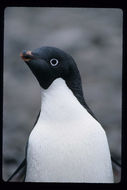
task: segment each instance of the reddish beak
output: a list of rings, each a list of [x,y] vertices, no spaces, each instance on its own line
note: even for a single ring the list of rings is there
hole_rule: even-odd
[[[32,51],[27,50],[29,51],[24,50],[24,51],[20,53],[20,57],[25,61],[30,61],[33,57],[33,56],[31,52]]]

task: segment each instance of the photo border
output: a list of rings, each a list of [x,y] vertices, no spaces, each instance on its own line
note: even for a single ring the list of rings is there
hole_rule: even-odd
[[[125,3],[120,2],[116,1],[117,2],[99,1],[87,1],[82,2],[78,1],[68,1],[68,2],[64,0],[58,1],[45,1],[47,0],[39,1],[24,1],[24,0],[20,2],[15,0],[8,1],[6,0],[5,1],[1,1],[0,10],[0,42],[1,40],[0,47],[1,45],[0,52],[0,82],[1,88],[0,102],[3,102],[3,64],[4,42],[4,11],[6,7],[62,7],[89,8],[117,8],[122,10],[123,14],[123,48],[122,46],[123,50],[122,56],[123,54],[122,63],[122,152],[121,156],[122,158],[121,177],[121,181],[118,183],[109,184],[85,183],[47,183],[43,182],[43,183],[24,182],[18,183],[20,182],[6,182],[2,180],[2,154],[3,128],[1,127],[1,156],[0,160],[1,168],[1,180],[1,184],[4,185],[13,185],[19,184],[24,186],[24,185],[28,187],[29,183],[32,187],[36,187],[36,185],[42,187],[61,187],[61,185],[64,187],[73,187],[71,186],[77,187],[81,186],[86,187],[86,186],[91,187],[103,188],[104,186],[108,188],[110,187],[113,188],[122,188],[123,185],[127,184],[127,153],[126,149],[127,141],[127,119],[126,121],[127,115],[127,94],[126,90],[127,80],[127,11]],[[1,118],[0,122],[2,127],[3,125],[3,105],[1,104],[0,108]]]

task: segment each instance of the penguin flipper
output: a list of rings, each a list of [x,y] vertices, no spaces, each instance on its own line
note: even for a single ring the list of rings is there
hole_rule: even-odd
[[[15,171],[9,178],[7,181],[8,182],[12,180],[12,177],[14,181],[24,181],[25,180],[26,172],[26,164],[27,166],[26,159],[28,142],[27,141],[26,149],[25,158],[19,166]],[[34,125],[32,126],[35,126],[38,120],[40,114],[40,110],[35,121]]]
[[[18,180],[19,182],[19,178],[21,181],[24,181],[26,170],[26,157],[15,171],[9,178],[7,181],[8,182],[12,180],[12,177],[14,181],[17,181]],[[17,174],[19,175],[16,175]]]

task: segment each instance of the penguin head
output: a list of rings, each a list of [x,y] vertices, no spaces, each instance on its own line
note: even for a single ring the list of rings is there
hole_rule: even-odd
[[[64,79],[67,83],[73,78],[74,79],[77,75],[79,78],[79,73],[77,67],[73,58],[69,55],[63,51],[57,48],[53,47],[40,47],[42,48],[38,48],[32,51],[26,51],[24,50],[20,55],[22,58],[27,64],[37,79],[39,83],[42,88],[47,89],[52,83],[55,79],[60,78]]]
[[[40,85],[43,89],[48,89],[48,88],[52,83],[55,79],[60,78],[64,79],[67,85],[74,95],[78,100],[87,110],[95,119],[95,116],[87,105],[84,99],[82,87],[80,74],[76,64],[74,60],[70,55],[59,49],[54,47],[42,47],[36,49],[32,51],[27,51],[25,50],[20,53],[21,58],[25,61],[37,79]]]

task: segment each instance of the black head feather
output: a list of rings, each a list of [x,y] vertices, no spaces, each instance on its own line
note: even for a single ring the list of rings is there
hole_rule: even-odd
[[[91,115],[93,115],[92,111],[90,110],[85,101],[83,95],[81,80],[80,74],[76,64],[74,60],[70,55],[59,49],[54,47],[40,47],[42,48],[38,48],[32,51],[23,51],[21,55],[21,56],[30,68],[33,73],[37,79],[40,84],[41,87],[45,89],[47,89],[52,83],[55,79],[60,78],[64,79],[67,85],[71,90],[80,103],[86,108]]]

